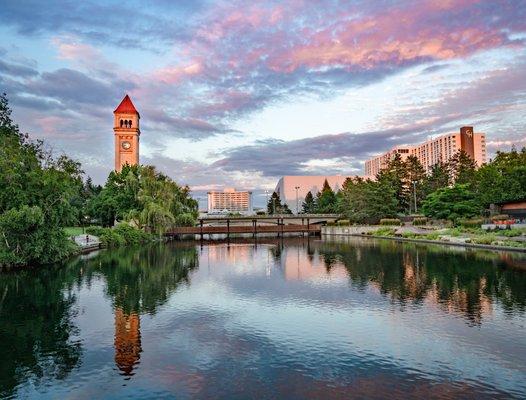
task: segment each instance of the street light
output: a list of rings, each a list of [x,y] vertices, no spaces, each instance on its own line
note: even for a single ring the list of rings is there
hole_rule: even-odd
[[[418,211],[417,208],[417,202],[416,189],[416,185],[417,181],[412,181],[414,190],[414,203],[415,209],[415,213],[416,215]]]
[[[298,193],[298,189],[300,188],[299,186],[295,186],[296,194],[296,214],[299,214],[299,210]]]

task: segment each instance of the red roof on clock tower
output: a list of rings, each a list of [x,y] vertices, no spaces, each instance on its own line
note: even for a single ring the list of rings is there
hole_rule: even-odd
[[[115,110],[114,113],[135,113],[139,115],[139,114],[129,96],[128,97],[127,93],[119,105]]]

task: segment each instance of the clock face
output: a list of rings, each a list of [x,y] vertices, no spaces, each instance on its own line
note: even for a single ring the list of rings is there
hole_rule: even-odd
[[[127,150],[131,148],[131,143],[127,141],[123,141],[121,145],[124,150]]]

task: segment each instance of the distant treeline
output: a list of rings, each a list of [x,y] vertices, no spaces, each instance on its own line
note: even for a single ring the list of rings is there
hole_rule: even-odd
[[[416,156],[409,156],[404,162],[397,153],[374,180],[359,178],[347,178],[340,191],[334,192],[326,180],[321,191],[314,195],[309,191],[302,204],[302,213],[341,213],[352,222],[363,223],[376,223],[383,218],[390,218],[420,212],[432,218],[445,219],[456,222],[460,219],[488,214],[489,205],[510,201],[526,199],[526,147],[519,151],[513,148],[508,152],[498,152],[493,160],[478,168],[474,162],[462,149],[446,163],[437,163],[428,174]],[[273,193],[267,205],[267,213],[292,213],[287,205],[283,203],[277,193]]]

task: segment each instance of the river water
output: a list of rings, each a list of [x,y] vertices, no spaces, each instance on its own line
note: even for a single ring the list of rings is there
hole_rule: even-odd
[[[526,256],[516,253],[501,253],[357,238],[311,239],[293,238],[224,243],[171,243],[140,248],[125,248],[92,253],[55,268],[0,273],[0,397],[50,399],[155,398],[199,399],[416,398],[526,398]]]

